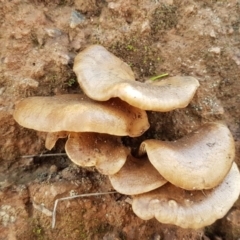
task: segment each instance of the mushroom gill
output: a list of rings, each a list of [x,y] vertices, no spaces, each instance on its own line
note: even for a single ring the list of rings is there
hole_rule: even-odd
[[[223,217],[229,210],[237,199],[240,193],[240,174],[236,164],[234,162],[228,174],[220,185],[210,190],[198,191],[187,191],[177,187],[169,183],[158,189],[150,192],[134,196],[133,198],[132,207],[135,214],[142,219],[148,220],[154,217],[161,223],[172,224],[185,228],[198,229],[211,224],[218,219]]]

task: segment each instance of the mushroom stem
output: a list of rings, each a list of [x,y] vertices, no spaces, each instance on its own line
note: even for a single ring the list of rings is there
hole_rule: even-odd
[[[68,133],[64,131],[60,131],[62,132],[51,132],[47,133],[47,135],[45,141],[45,147],[49,150],[50,150],[54,147],[56,143],[59,138],[66,138],[68,135]]]

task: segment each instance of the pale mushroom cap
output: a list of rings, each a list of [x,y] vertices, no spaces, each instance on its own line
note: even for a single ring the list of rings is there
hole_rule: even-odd
[[[70,133],[67,141],[65,147],[66,152],[69,158],[76,164],[82,167],[86,167],[95,166],[100,173],[107,175],[114,174],[118,172],[122,167],[126,161],[128,155],[130,151],[127,147],[123,146],[121,142],[119,137],[112,136],[104,134],[92,133]]]
[[[140,135],[149,128],[149,125],[146,112],[134,107],[119,99],[115,98],[105,102],[96,102],[83,95],[73,94],[67,94],[50,97],[33,97],[24,99],[15,106],[14,119],[22,126],[40,131],[51,132],[69,131],[70,132],[95,132],[111,134],[120,136],[124,136],[128,135],[134,137]]]
[[[129,156],[126,162],[119,172],[113,175],[109,176],[110,181],[114,189],[123,194],[132,195],[138,194],[150,191],[159,187],[163,185],[167,182],[151,164],[147,158],[141,159],[137,159],[131,156]]]
[[[78,54],[75,59],[74,64],[74,71],[77,76],[79,84],[85,93],[91,98],[100,101],[104,101],[114,97],[118,97],[127,102],[131,105],[146,110],[150,110],[164,112],[173,110],[179,108],[183,108],[187,106],[193,97],[200,83],[194,77],[181,77],[179,76],[166,79],[158,82],[144,83],[134,81],[134,75],[129,66],[121,60],[109,52],[104,47],[97,45],[93,45]]]
[[[185,228],[190,228],[197,229],[211,224],[218,219],[223,217],[230,209],[238,198],[240,191],[240,175],[236,164],[234,162],[230,171],[222,183],[212,190],[198,191],[187,191],[174,186],[169,183],[158,189],[144,194],[134,196],[133,199],[132,207],[135,214],[142,219],[148,220],[154,217],[161,223],[172,224]]]
[[[153,165],[166,180],[179,187],[189,190],[210,189],[216,186],[224,179],[231,167],[235,156],[235,147],[234,140],[228,128],[224,124],[218,123],[210,123],[204,125],[204,126],[179,140],[173,142],[156,140],[147,140],[142,143],[140,147],[141,152],[146,151],[150,161]]]

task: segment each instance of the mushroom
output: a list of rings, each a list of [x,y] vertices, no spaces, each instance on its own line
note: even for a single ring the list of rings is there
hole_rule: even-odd
[[[123,194],[132,195],[138,194],[150,191],[155,189],[163,185],[167,182],[158,172],[151,164],[146,157],[142,159],[137,159],[130,155],[129,155],[127,160],[123,167],[115,174],[109,176],[110,181],[114,189]]]
[[[211,224],[226,214],[238,198],[240,191],[240,175],[236,164],[233,162],[232,168],[221,184],[212,190],[198,191],[187,191],[174,186],[169,183],[158,189],[150,192],[134,196],[133,198],[132,207],[135,214],[142,219],[148,220],[154,217],[161,223],[172,224],[185,228],[190,228],[197,229]]]
[[[13,115],[15,120],[22,126],[40,131],[51,132],[60,132],[64,131],[71,132],[92,132],[105,133],[120,136],[124,136],[128,135],[132,137],[139,136],[149,128],[149,125],[146,112],[134,107],[119,99],[115,98],[105,102],[97,102],[90,99],[83,95],[77,94],[64,94],[66,95],[61,95],[49,97],[36,97],[26,98],[17,104]]]
[[[156,140],[145,140],[140,147],[140,154],[147,153],[150,161],[163,177],[174,185],[189,190],[210,189],[218,185],[224,178],[230,170],[235,154],[235,149],[234,140],[227,126],[221,123],[208,123],[201,127],[201,128],[182,138],[173,142]]]
[[[170,111],[179,108],[183,108],[187,106],[193,97],[200,83],[194,77],[183,77],[177,76],[162,80],[158,82],[144,83],[135,81],[133,72],[129,66],[121,60],[109,52],[104,47],[97,45],[92,45],[77,55],[74,62],[74,71],[77,76],[79,84],[85,93],[87,95],[91,98],[100,101],[105,101],[114,97],[118,97],[133,106],[146,110],[151,110],[163,112]]]
[[[96,166],[97,170],[101,173],[106,175],[115,174],[121,169],[125,162],[130,152],[128,148],[123,146],[119,138],[111,135],[94,133],[70,133],[67,141],[65,147],[66,152],[69,158],[76,164],[80,166],[85,167]]]
[[[129,149],[122,145],[118,137],[107,135],[110,134],[121,136],[140,136],[149,126],[147,116],[145,111],[136,108],[117,98],[104,102],[98,102],[91,100],[83,95],[68,94],[64,95],[49,97],[34,97],[25,99],[16,105],[14,116],[15,120],[22,126],[36,130],[48,132],[45,144],[46,148],[52,149],[58,138],[69,136],[65,146],[66,152],[70,159],[79,166],[95,166],[102,174],[115,174],[124,164],[130,151]],[[102,135],[98,133],[107,133]]]
[[[67,138],[68,134],[68,132],[64,131],[60,131],[62,132],[48,132],[46,138],[45,143],[45,147],[49,150],[50,150],[54,147],[56,143],[59,138]]]

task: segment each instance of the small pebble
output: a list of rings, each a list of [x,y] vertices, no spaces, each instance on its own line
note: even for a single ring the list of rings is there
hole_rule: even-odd
[[[152,240],[161,240],[161,235],[157,233],[155,233],[152,238]]]
[[[47,216],[52,216],[52,211],[51,211],[44,206],[44,204],[37,204],[34,202],[32,202],[34,208],[39,211],[46,215]]]
[[[50,174],[56,173],[58,169],[56,165],[51,165],[51,166],[49,170]]]
[[[76,28],[77,26],[85,21],[85,19],[84,15],[83,15],[77,11],[75,10],[71,13],[70,22],[70,27],[72,28]]]
[[[128,204],[132,205],[132,201],[133,202],[131,198],[127,197],[125,200],[125,202],[130,203]]]
[[[213,47],[211,48],[207,51],[212,52],[218,54],[220,54],[221,50],[220,47]]]
[[[62,35],[62,33],[59,29],[53,28],[55,29],[49,28],[45,28],[45,30],[47,34],[49,37],[54,37],[52,38],[57,37]]]
[[[210,33],[210,35],[212,38],[216,38],[216,34],[214,30],[211,30]]]

